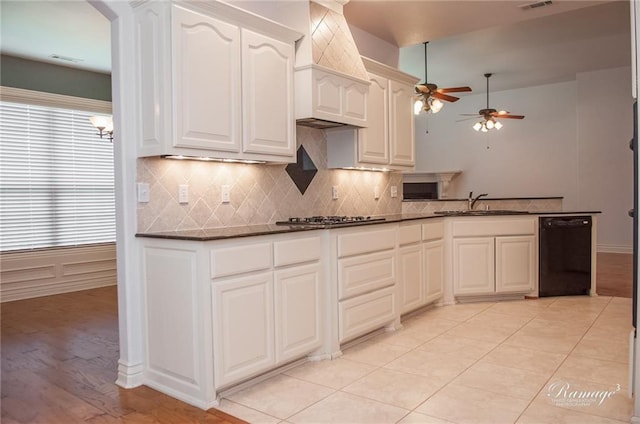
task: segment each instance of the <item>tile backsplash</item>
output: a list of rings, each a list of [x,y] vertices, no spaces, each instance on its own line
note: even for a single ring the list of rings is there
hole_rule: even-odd
[[[390,173],[348,170],[327,170],[326,144],[324,131],[300,126],[296,128],[298,144],[303,146],[319,170],[303,196],[285,170],[286,165],[258,165],[172,160],[155,157],[137,159],[137,181],[148,183],[150,187],[150,203],[138,203],[138,232],[152,232],[236,226],[271,223],[294,216],[333,215],[380,215],[402,213],[402,177],[400,173]],[[183,204],[178,203],[178,187],[182,184],[189,185],[189,203]],[[224,184],[230,186],[230,203],[221,203],[221,188]],[[398,187],[398,198],[390,198],[390,186]],[[338,186],[338,199],[332,199],[332,186]],[[374,190],[377,185],[380,193],[379,199],[374,199]]]

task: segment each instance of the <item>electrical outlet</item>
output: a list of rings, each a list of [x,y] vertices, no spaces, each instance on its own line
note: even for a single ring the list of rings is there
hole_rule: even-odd
[[[139,203],[146,203],[150,201],[149,187],[149,183],[143,183],[139,182],[138,184],[137,182],[137,199]]]
[[[230,201],[230,186],[228,185],[223,185],[221,188],[221,199],[222,203],[229,203]]]
[[[185,204],[189,202],[189,186],[185,184],[181,185],[179,185],[179,203],[181,204]]]
[[[336,200],[337,198],[338,200],[338,187],[336,186],[332,186],[332,199]]]
[[[380,195],[380,191],[378,186],[375,186],[374,189],[374,199],[379,199]]]
[[[390,194],[392,198],[397,198],[398,195],[397,186],[391,186],[390,189]]]

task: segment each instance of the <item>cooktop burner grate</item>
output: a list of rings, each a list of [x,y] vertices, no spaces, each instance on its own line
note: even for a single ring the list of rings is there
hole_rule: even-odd
[[[373,222],[384,221],[384,218],[365,216],[313,216],[309,217],[293,217],[286,221],[279,221],[275,223],[278,225],[339,225],[364,223]]]

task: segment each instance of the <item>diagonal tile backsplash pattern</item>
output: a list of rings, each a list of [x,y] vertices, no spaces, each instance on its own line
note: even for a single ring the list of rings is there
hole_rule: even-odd
[[[331,215],[380,215],[401,213],[402,177],[400,173],[391,173],[327,169],[326,144],[324,131],[305,127],[297,127],[298,146],[302,145],[319,170],[304,194],[300,192],[285,170],[286,165],[257,165],[171,160],[156,157],[138,159],[137,170],[137,181],[149,183],[150,189],[150,203],[138,203],[138,232],[153,232],[273,223],[294,216]],[[182,184],[189,184],[189,204],[178,203],[178,187]],[[222,185],[230,185],[230,203],[221,203],[221,189]],[[398,187],[398,198],[390,198],[390,186]],[[339,199],[332,199],[332,186],[338,186]],[[377,185],[380,191],[380,199],[374,199],[374,189]]]

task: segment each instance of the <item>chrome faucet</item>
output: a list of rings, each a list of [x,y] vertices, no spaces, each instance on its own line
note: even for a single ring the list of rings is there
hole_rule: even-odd
[[[472,191],[469,193],[468,202],[468,210],[473,210],[475,206],[475,205],[481,197],[488,196],[488,194],[486,193],[480,194],[474,198],[473,196],[473,192]]]

